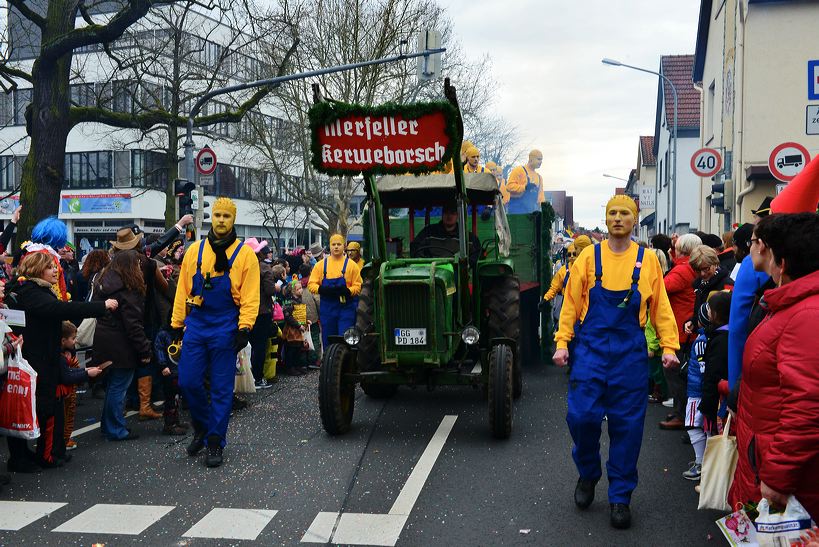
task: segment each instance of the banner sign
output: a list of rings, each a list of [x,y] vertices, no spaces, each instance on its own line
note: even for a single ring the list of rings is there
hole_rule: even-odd
[[[335,103],[319,103],[309,110],[312,135],[313,165],[320,172],[334,176],[353,175],[365,172],[376,174],[421,174],[440,170],[452,156],[455,143],[458,139],[455,124],[455,109],[447,102],[435,102],[410,105],[397,105],[389,104],[378,107],[368,107]]]
[[[131,213],[131,194],[99,194],[93,195],[79,194],[77,195],[62,195],[60,202],[60,213],[70,213],[74,214],[81,213],[114,214],[119,213]]]
[[[20,206],[20,198],[19,194],[14,194],[16,195],[6,197],[0,201],[0,214],[12,214],[16,208]]]

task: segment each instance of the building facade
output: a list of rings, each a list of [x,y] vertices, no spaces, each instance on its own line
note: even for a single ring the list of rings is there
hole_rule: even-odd
[[[714,180],[702,179],[700,183],[701,223],[703,231],[716,233],[753,220],[752,209],[756,209],[766,196],[775,196],[782,182],[775,178],[768,165],[769,158],[777,146],[789,142],[800,144],[814,157],[819,152],[819,69],[810,69],[819,64],[819,51],[813,38],[819,25],[819,3],[799,0],[702,0],[701,4],[693,76],[694,81],[701,90],[701,145],[719,149],[723,158],[723,171]],[[724,208],[712,207],[713,182],[725,182]]]

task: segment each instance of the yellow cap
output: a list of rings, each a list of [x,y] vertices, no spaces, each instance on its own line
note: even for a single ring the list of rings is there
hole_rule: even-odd
[[[465,154],[467,158],[475,156],[480,156],[480,152],[475,146],[471,146],[466,150]]]
[[[636,219],[638,216],[638,208],[636,202],[630,197],[622,194],[613,196],[607,203],[606,206],[606,213],[613,206],[618,206],[628,208],[632,213]]]
[[[465,153],[469,148],[475,146],[472,142],[468,140],[464,140],[462,143],[461,149],[461,153]]]
[[[212,208],[213,211],[217,211],[230,212],[235,218],[237,209],[235,204],[232,199],[225,197],[219,197],[214,201]]]
[[[573,244],[578,253],[582,252],[582,250],[591,245],[592,245],[592,241],[589,237],[585,235],[581,235],[575,239]]]
[[[341,243],[342,245],[346,242],[345,241],[344,237],[339,234],[335,234],[330,237],[330,244],[337,243]]]
[[[359,243],[355,241],[351,241],[347,243],[347,249],[348,251],[352,250],[356,250],[360,251],[361,247]]]
[[[497,166],[497,164],[495,162],[491,161],[487,161],[485,164],[486,169],[489,170],[495,169]]]

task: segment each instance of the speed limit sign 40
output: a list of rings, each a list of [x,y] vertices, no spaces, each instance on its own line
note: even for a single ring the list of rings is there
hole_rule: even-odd
[[[695,152],[690,163],[692,171],[698,176],[706,178],[713,176],[722,169],[722,157],[718,150],[711,148],[703,148]]]

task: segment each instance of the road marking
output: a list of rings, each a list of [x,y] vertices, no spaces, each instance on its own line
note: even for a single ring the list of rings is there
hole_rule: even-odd
[[[100,422],[96,422],[88,426],[83,427],[74,431],[71,436],[72,438],[77,437],[88,432],[95,430],[100,428]],[[138,414],[138,411],[127,411],[124,416],[127,418],[132,416]]]
[[[17,531],[43,517],[48,516],[55,511],[68,504],[66,503],[31,502],[19,501],[0,501],[0,530]]]
[[[214,508],[203,518],[182,535],[184,537],[247,540],[255,540],[276,514],[276,510],[245,509],[231,508]]]
[[[457,415],[447,415],[443,419],[400,492],[388,514],[338,513],[323,512],[319,513],[301,540],[302,543],[328,543],[373,545],[394,547],[430,473],[441,452],[446,441],[457,419]]]
[[[106,534],[139,535],[149,527],[175,508],[174,506],[123,505],[111,504],[96,504],[53,530],[55,532],[91,533]]]

